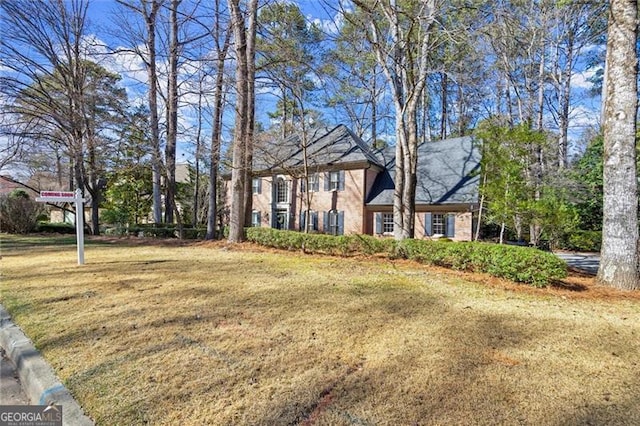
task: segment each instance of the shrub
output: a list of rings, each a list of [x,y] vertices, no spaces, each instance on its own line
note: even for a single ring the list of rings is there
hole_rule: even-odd
[[[30,198],[28,194],[22,190],[15,190],[9,194],[4,196],[0,196],[0,228],[5,232],[20,234],[26,234],[33,231],[37,228],[38,218],[44,210],[43,206]]]
[[[174,225],[158,224],[144,224],[129,227],[128,231],[129,235],[132,235],[141,237],[164,238],[174,238],[176,233],[176,229]]]
[[[364,235],[335,236],[316,234],[307,234],[291,231],[281,231],[269,228],[246,228],[247,240],[255,243],[276,248],[291,250],[302,250],[308,253],[318,253],[347,256],[359,253],[370,254],[384,254],[390,257],[398,257],[414,260],[422,263],[460,270],[489,273],[494,276],[542,287],[554,280],[564,278],[567,272],[567,264],[551,253],[541,251],[533,248],[485,243],[438,241],[407,239],[398,243],[393,240]]]
[[[576,251],[593,252],[598,252],[601,248],[602,235],[601,231],[586,231],[578,230],[568,234],[564,235],[562,239],[558,242],[557,247],[561,249]]]
[[[72,234],[76,234],[76,227],[72,224],[63,222],[57,223],[43,222],[39,222],[37,228],[38,232],[47,233]]]
[[[293,231],[283,231],[270,228],[253,227],[245,229],[247,240],[261,245],[290,250],[300,250],[310,253],[337,255],[347,256],[359,253],[364,254],[391,253],[395,246],[395,241],[390,239],[382,239],[366,235],[335,236],[323,234],[309,234]]]
[[[188,239],[204,239],[207,231],[206,228],[184,228],[183,231],[183,238]]]

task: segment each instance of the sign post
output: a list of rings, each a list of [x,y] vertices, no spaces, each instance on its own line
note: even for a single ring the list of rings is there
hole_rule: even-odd
[[[36,202],[50,202],[48,203],[63,202],[68,203],[75,202],[75,207],[77,252],[78,260],[78,265],[84,265],[84,212],[83,205],[85,200],[82,196],[81,190],[78,188],[75,192],[67,191],[40,191],[40,197],[36,197]]]

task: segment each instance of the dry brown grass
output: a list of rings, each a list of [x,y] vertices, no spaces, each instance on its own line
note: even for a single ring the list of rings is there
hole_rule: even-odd
[[[638,296],[597,288],[588,278],[576,276],[552,289],[536,290],[481,276],[459,274],[403,262],[374,259],[323,258],[218,244],[148,244],[131,241],[89,241],[85,266],[76,267],[74,247],[42,244],[19,248],[14,237],[3,236],[1,301],[36,344],[80,402],[99,424],[226,424],[381,425],[530,424],[534,425],[640,424],[640,302]]]

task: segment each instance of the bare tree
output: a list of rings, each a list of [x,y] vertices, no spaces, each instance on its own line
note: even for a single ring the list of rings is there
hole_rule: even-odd
[[[179,48],[181,44],[178,38],[178,8],[182,0],[171,0],[169,7],[169,35],[168,58],[166,117],[165,172],[165,188],[166,192],[165,197],[165,223],[174,223],[174,212],[180,226],[181,226],[181,217],[176,205],[176,156],[178,129],[178,70]]]
[[[214,239],[216,236],[216,222],[218,207],[218,172],[220,160],[220,152],[222,136],[222,125],[224,98],[225,94],[224,85],[224,76],[225,65],[230,45],[230,36],[231,34],[230,21],[225,22],[222,18],[222,9],[219,0],[216,0],[215,4],[214,19],[214,24],[211,31],[211,35],[214,41],[216,54],[215,63],[215,83],[213,105],[213,118],[211,138],[209,179],[208,190],[208,210],[206,239]]]
[[[377,60],[387,79],[395,108],[395,122],[396,152],[394,202],[394,236],[397,240],[414,237],[415,219],[415,197],[417,182],[417,148],[419,143],[418,132],[417,111],[426,82],[435,20],[439,2],[435,0],[424,0],[415,4],[412,10],[408,4],[400,5],[394,0],[375,2],[360,0],[353,1],[365,15],[364,28],[368,28],[366,34],[376,55]]]
[[[638,241],[638,206],[636,158],[636,117],[638,104],[637,93],[637,85],[638,59],[636,47],[638,30],[638,6],[636,0],[611,0],[610,5],[606,56],[607,68],[606,93],[604,115],[604,196],[602,246],[600,264],[597,278],[601,283],[623,289],[640,289]]]
[[[1,52],[5,69],[1,78],[0,85],[6,101],[5,112],[21,119],[14,128],[19,138],[45,141],[54,146],[71,160],[75,186],[90,193],[92,210],[92,231],[99,234],[98,209],[104,184],[104,166],[109,139],[102,130],[108,123],[115,124],[115,115],[122,112],[120,103],[125,93],[117,88],[118,76],[110,73],[89,59],[89,51],[85,42],[88,1],[82,0],[28,1],[12,0],[0,3],[3,17]]]
[[[255,42],[257,11],[257,0],[249,0],[244,14],[240,7],[240,0],[228,0],[234,37],[234,46],[236,54],[236,72],[235,127],[234,131],[231,182],[231,196],[229,242],[239,242],[243,240],[243,227],[246,221],[246,210],[251,198],[246,196],[251,187],[247,188],[247,181],[251,170],[255,99],[254,87],[255,71]]]
[[[153,203],[153,218],[155,223],[162,223],[162,201],[161,180],[163,165],[160,147],[160,125],[158,101],[159,97],[159,82],[157,66],[157,44],[156,40],[158,15],[165,0],[127,0],[117,0],[118,3],[142,17],[144,21],[144,29],[141,35],[130,33],[133,52],[144,62],[147,73],[148,83],[147,99],[149,110],[149,120],[152,157]],[[123,22],[121,27],[130,29],[134,28]]]

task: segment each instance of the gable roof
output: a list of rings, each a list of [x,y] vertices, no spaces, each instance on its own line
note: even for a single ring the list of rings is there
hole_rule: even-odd
[[[425,142],[418,147],[416,205],[475,203],[478,201],[478,189],[480,162],[480,153],[472,137],[458,137],[439,141]],[[394,180],[395,176],[395,157],[386,164],[385,170],[378,175],[369,194],[366,204],[372,206],[393,205]]]
[[[364,141],[344,125],[339,125],[331,129],[316,129],[310,135],[306,150],[307,163],[312,167],[322,167],[343,166],[362,164],[371,164],[383,168],[383,162]],[[303,167],[305,154],[300,137],[295,135],[280,143],[267,142],[254,155],[253,169],[256,173],[271,171],[294,169]]]

